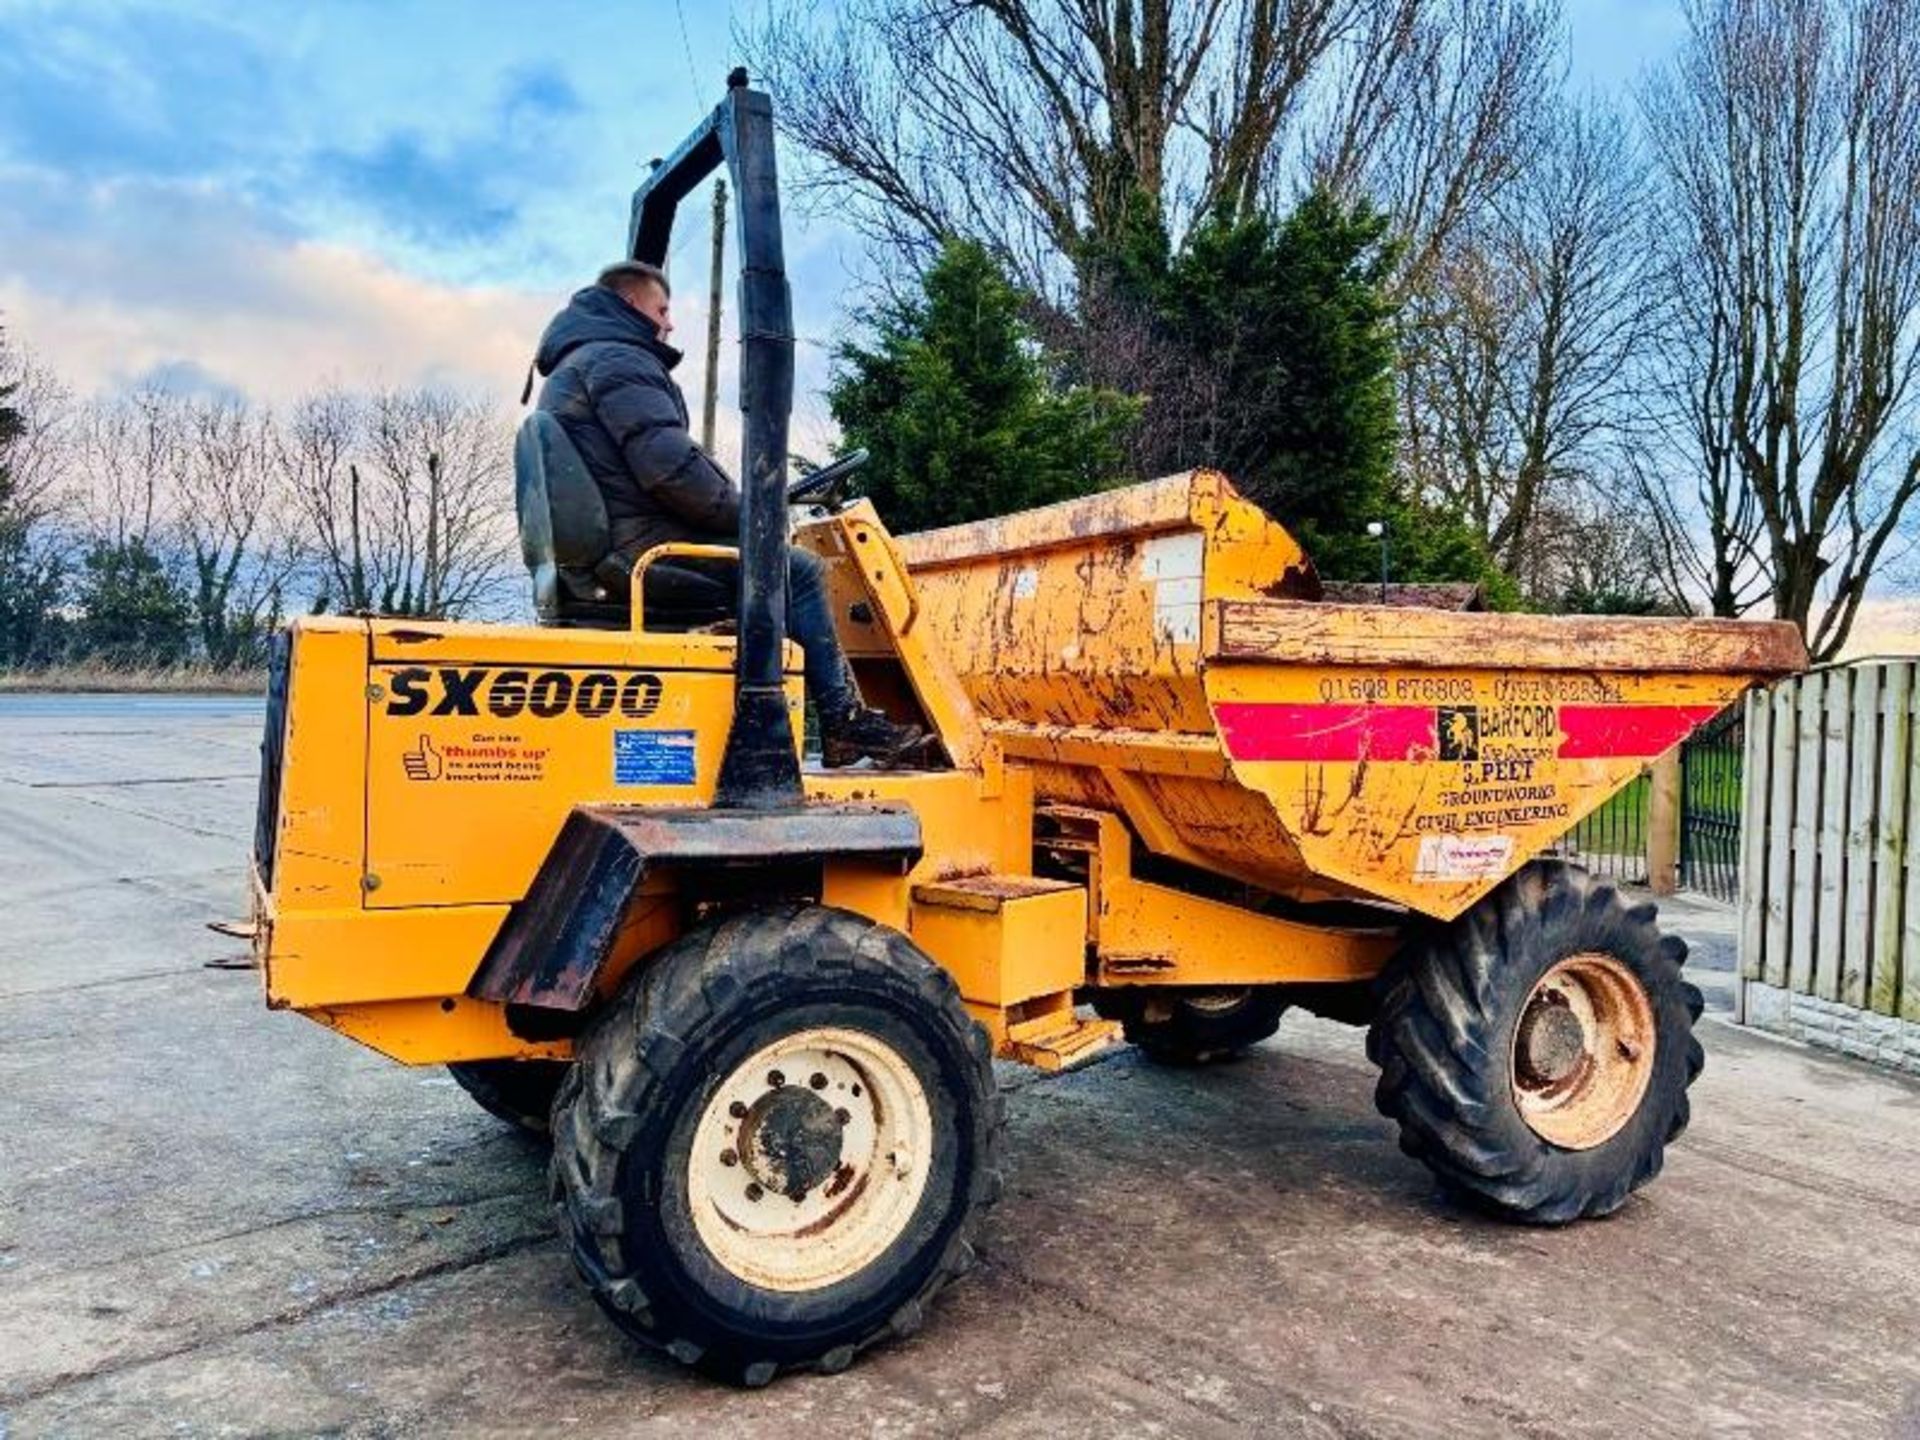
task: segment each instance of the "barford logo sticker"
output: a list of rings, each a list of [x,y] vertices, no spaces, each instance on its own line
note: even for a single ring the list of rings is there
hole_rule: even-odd
[[[571,713],[590,720],[614,714],[633,721],[648,718],[658,710],[664,688],[659,676],[649,672],[616,673],[592,671],[577,675],[569,671],[459,667],[401,669],[391,677],[385,711],[388,716],[489,716],[506,720],[524,715],[547,720]]]
[[[1436,710],[1436,726],[1439,756],[1442,760],[1466,761],[1478,758],[1480,741],[1480,713],[1477,707],[1441,707]]]

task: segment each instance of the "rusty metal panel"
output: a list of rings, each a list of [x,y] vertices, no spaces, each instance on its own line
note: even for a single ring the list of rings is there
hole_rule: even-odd
[[[1806,652],[1794,627],[1772,623],[1503,615],[1416,605],[1331,603],[1295,540],[1213,472],[1195,472],[1022,514],[909,538],[901,543],[921,593],[922,625],[940,636],[990,736],[1033,774],[1037,799],[1120,813],[1152,852],[1294,897],[1364,896],[1444,919],[1459,914],[1756,681],[1804,668]]]
[[[1073,542],[1095,542],[1114,536],[1136,537],[1152,530],[1185,526],[1190,516],[1192,483],[1198,471],[1185,473],[1054,505],[903,537],[899,544],[916,576],[950,563],[970,564],[978,559]]]
[[[960,769],[977,769],[984,763],[984,738],[977,715],[944,647],[919,626],[920,601],[898,546],[879,521],[870,501],[860,499],[832,514],[801,526],[795,540],[826,563],[829,602],[846,655],[856,661],[885,658],[911,695],[930,728],[938,733],[952,765]],[[866,691],[869,676],[860,677],[869,704],[885,698]]]
[[[1045,996],[1071,992],[1086,980],[1087,891],[1081,886],[1026,876],[983,875],[913,887],[913,940],[953,975],[963,997],[970,1002],[1004,1008]]]
[[[514,907],[488,949],[466,992],[474,998],[561,1012],[577,1012],[587,1005],[629,910],[651,869],[818,862],[831,856],[894,859],[905,869],[921,856],[921,829],[913,810],[905,805],[815,805],[782,811],[672,810],[596,805],[575,807],[522,901]]]
[[[1798,629],[1790,622],[1759,622],[1695,618],[1632,618],[1485,613],[1396,606],[1222,600],[1213,605],[1208,658],[1310,665],[1382,665],[1443,668],[1470,656],[1475,667],[1731,675],[1770,679],[1806,669],[1808,655]]]
[[[1045,508],[906,538],[900,544],[919,591],[924,625],[937,635],[985,719],[1025,728],[1194,735],[1211,745],[1214,728],[1200,676],[1202,602],[1210,593],[1250,599],[1276,594],[1319,594],[1319,583],[1306,556],[1286,531],[1234,496],[1228,481],[1216,472],[1197,471]]]
[[[1237,785],[1265,797],[1312,873],[1441,919],[1455,916],[1563,835],[1662,754],[1739,697],[1748,683],[1739,675],[1649,674],[1455,666],[1450,668],[1220,663],[1208,671],[1209,688]]]

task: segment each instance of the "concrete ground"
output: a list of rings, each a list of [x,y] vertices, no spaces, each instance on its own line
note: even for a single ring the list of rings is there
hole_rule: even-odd
[[[1660,909],[1662,927],[1687,939],[1689,950],[1686,964],[1690,980],[1701,990],[1707,1014],[1730,1017],[1734,1014],[1738,956],[1738,913],[1732,905],[1687,891],[1661,899],[1638,887],[1628,888],[1635,899],[1654,900]]]
[[[1454,1209],[1392,1144],[1357,1033],[1298,1016],[1244,1061],[1197,1074],[1156,1070],[1128,1053],[1061,1079],[1010,1072],[1010,1188],[987,1229],[984,1264],[937,1307],[926,1331],[833,1379],[791,1378],[758,1393],[722,1390],[627,1346],[584,1297],[548,1228],[539,1151],[481,1113],[441,1075],[398,1068],[297,1017],[264,1011],[253,974],[206,968],[242,951],[202,922],[237,913],[252,810],[258,707],[226,700],[0,698],[0,1436],[611,1433],[791,1436],[811,1431],[912,1435],[1695,1436],[1867,1437],[1920,1431],[1920,1087],[1709,1021],[1693,1129],[1671,1154],[1666,1175],[1611,1220],[1549,1232],[1508,1229]]]

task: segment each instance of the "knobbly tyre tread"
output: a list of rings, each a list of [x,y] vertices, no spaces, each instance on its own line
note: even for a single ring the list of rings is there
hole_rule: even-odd
[[[1232,1058],[1274,1034],[1288,1005],[1280,986],[1251,986],[1246,1003],[1225,1014],[1209,1014],[1184,1004],[1179,990],[1169,987],[1117,987],[1096,992],[1091,1000],[1101,1017],[1121,1023],[1125,1039],[1154,1062],[1172,1066],[1200,1066]],[[1146,1011],[1155,1002],[1171,1004],[1171,1014],[1163,1019],[1150,1018]]]
[[[1691,1029],[1703,1009],[1700,991],[1684,979],[1685,941],[1658,933],[1654,904],[1627,907],[1614,886],[1564,863],[1536,862],[1448,927],[1436,927],[1402,949],[1379,978],[1379,1009],[1367,1037],[1367,1053],[1380,1070],[1375,1099],[1381,1113],[1399,1124],[1401,1150],[1428,1166],[1446,1187],[1481,1207],[1522,1223],[1550,1225],[1610,1214],[1661,1170],[1665,1145],[1681,1135],[1690,1117],[1687,1089],[1704,1067],[1704,1051]],[[1632,968],[1653,1004],[1656,1032],[1655,1070],[1639,1109],[1619,1133],[1589,1151],[1556,1147],[1530,1130],[1511,1096],[1510,1032],[1536,979],[1562,957],[1584,950],[1605,950]]]
[[[1005,1120],[1004,1099],[992,1082],[990,1041],[984,1029],[966,1013],[952,977],[897,932],[853,913],[815,905],[789,905],[741,914],[683,936],[648,962],[589,1026],[555,1101],[548,1196],[575,1268],[600,1305],[624,1331],[652,1347],[731,1382],[758,1387],[793,1369],[838,1374],[875,1343],[916,1333],[934,1296],[975,1264],[974,1242],[986,1211],[1001,1194],[1000,1147]],[[674,1314],[643,1291],[621,1250],[626,1224],[621,1172],[628,1145],[642,1125],[639,1111],[618,1108],[622,1100],[644,1109],[649,1087],[668,1080],[687,1049],[687,1040],[751,987],[844,980],[851,975],[881,986],[915,1007],[970,1058],[978,1129],[968,1190],[959,1202],[961,1217],[927,1277],[867,1333],[801,1359],[782,1359],[723,1346],[705,1347],[679,1331]]]
[[[532,1135],[547,1136],[552,1102],[571,1066],[562,1061],[538,1061],[489,1060],[451,1063],[445,1067],[454,1081],[488,1113]]]

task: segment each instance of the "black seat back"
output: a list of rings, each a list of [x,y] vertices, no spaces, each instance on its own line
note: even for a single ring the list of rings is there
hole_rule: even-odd
[[[532,580],[536,612],[542,625],[623,628],[629,624],[628,563],[613,553],[611,529],[603,497],[579,453],[554,414],[534,410],[520,426],[514,451],[517,518],[523,556]],[[717,576],[662,562],[647,569],[647,629],[682,630],[723,620],[730,613],[733,585]]]
[[[514,452],[516,506],[522,553],[532,579],[536,612],[543,624],[624,623],[625,595],[616,595],[595,573],[612,548],[608,516],[599,488],[557,418],[549,412],[533,411],[520,426]]]

